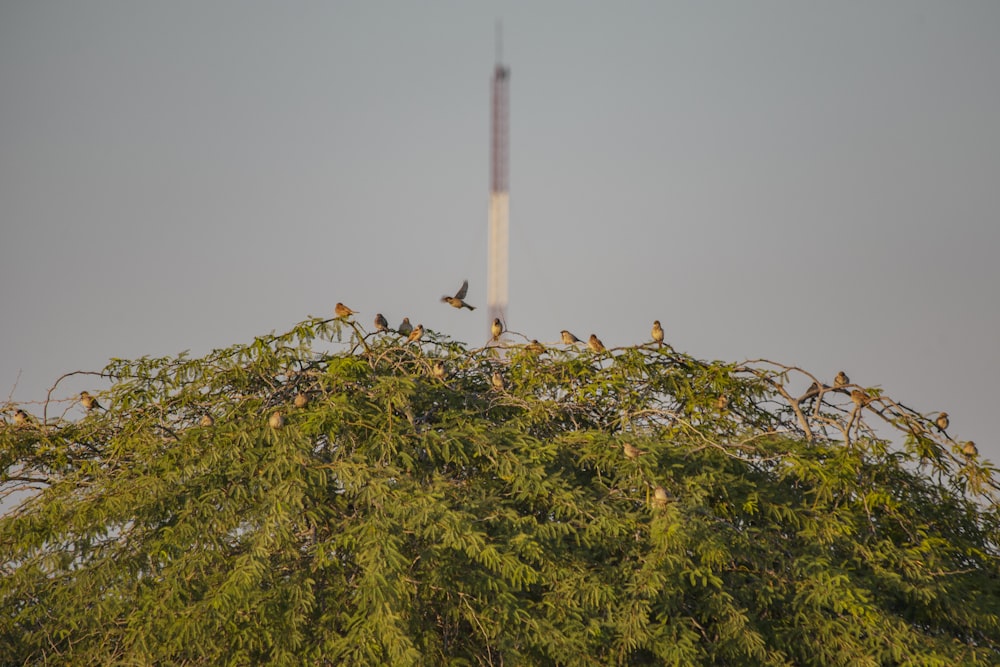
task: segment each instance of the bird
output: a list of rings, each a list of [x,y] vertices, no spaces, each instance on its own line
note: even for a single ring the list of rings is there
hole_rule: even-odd
[[[851,398],[854,403],[860,407],[866,406],[870,399],[865,392],[859,389],[855,389],[850,392]]]
[[[414,342],[419,342],[423,336],[424,330],[422,324],[418,324],[409,334],[407,338],[407,343]]]
[[[214,419],[208,414],[204,414],[199,421],[199,425],[202,427],[210,427],[214,425]]]
[[[435,378],[443,380],[446,374],[446,370],[444,362],[440,360],[436,360],[433,365],[432,370],[433,374]]]
[[[305,407],[308,403],[308,397],[305,393],[299,392],[294,398],[293,403],[295,407],[300,408]]]
[[[626,442],[622,443],[623,451],[626,457],[633,460],[639,457],[643,452],[633,445]]]
[[[22,409],[17,409],[14,414],[14,424],[18,426],[25,425],[29,423],[31,418],[27,412]]]
[[[541,354],[545,352],[545,348],[537,339],[533,339],[530,343],[525,346],[525,350],[533,355],[537,355]]]
[[[503,376],[498,371],[494,371],[492,375],[491,382],[494,389],[498,391],[502,391],[505,387]]]
[[[440,300],[449,304],[453,307],[459,309],[464,307],[469,309],[470,311],[475,310],[475,307],[467,304],[464,300],[468,290],[468,280],[465,280],[462,286],[454,296],[449,296],[445,295]]]
[[[653,324],[651,332],[653,341],[657,343],[659,347],[662,346],[664,338],[664,333],[659,320],[655,320]]]
[[[340,302],[338,302],[335,307],[335,313],[338,318],[345,318],[357,313]]]
[[[273,429],[279,429],[283,426],[284,422],[284,417],[280,411],[274,411],[270,416],[268,420],[269,426]]]
[[[588,345],[591,350],[596,353],[600,353],[606,351],[604,344],[599,340],[595,334],[591,334],[589,338]]]
[[[388,323],[385,317],[381,313],[377,313],[374,320],[374,324],[376,332],[383,332],[388,330]]]
[[[974,458],[978,456],[978,449],[973,441],[967,441],[963,447],[963,452],[966,456],[970,458]]]
[[[562,343],[566,345],[571,345],[580,342],[578,338],[573,334],[567,330],[562,330],[561,335]]]
[[[937,418],[935,422],[939,430],[944,431],[948,428],[950,423],[948,413],[942,411]]]
[[[839,371],[836,376],[834,380],[834,388],[841,388],[849,384],[850,384],[850,380],[844,371]]]
[[[409,317],[404,317],[402,323],[398,326],[397,330],[400,335],[407,336],[413,331],[413,327],[408,318]]]
[[[95,398],[86,391],[80,393],[79,399],[82,406],[88,411],[102,407]]]
[[[492,341],[497,341],[503,332],[503,326],[499,318],[495,318],[491,326]]]
[[[720,411],[724,410],[728,407],[729,403],[729,398],[724,394],[720,394],[717,400],[717,407]]]
[[[654,487],[654,497],[653,502],[654,506],[661,507],[665,507],[668,501],[668,497],[667,492],[665,488],[661,486]]]
[[[817,396],[820,392],[821,388],[818,382],[813,381],[810,385],[805,393],[799,400],[805,400]]]

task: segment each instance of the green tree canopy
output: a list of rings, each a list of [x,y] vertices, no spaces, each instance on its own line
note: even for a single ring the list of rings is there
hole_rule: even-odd
[[[86,410],[56,386],[32,418],[13,412],[0,433],[0,490],[8,499],[0,525],[0,660],[3,664],[92,665],[201,664],[432,665],[993,665],[1000,662],[1000,590],[995,471],[934,421],[873,388],[824,383],[801,370],[768,362],[708,362],[653,344],[593,353],[580,346],[536,347],[515,344],[474,349],[428,331],[418,344],[390,333],[367,334],[351,321],[313,319],[282,335],[270,335],[204,356],[111,361],[91,389],[101,406]]]

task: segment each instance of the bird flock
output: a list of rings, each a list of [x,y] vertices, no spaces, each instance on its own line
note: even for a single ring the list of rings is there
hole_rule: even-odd
[[[852,382],[844,371],[838,371],[831,386],[814,381],[802,396],[794,401],[798,404],[821,397],[826,391],[833,391],[848,394],[858,410],[870,404],[873,398],[860,388],[847,389]],[[412,325],[408,317],[404,317],[401,323],[393,331],[382,313],[376,313],[374,320],[375,333],[388,333],[394,331],[405,338],[405,344],[420,343],[425,331],[423,324]],[[455,294],[442,296],[440,301],[460,310],[465,309],[473,311],[477,308],[465,301],[470,284],[465,279]],[[78,401],[86,412],[104,409],[95,397],[85,390],[78,395]],[[35,425],[36,419],[24,410],[18,407],[13,413],[13,426]],[[659,347],[664,346],[664,332],[660,320],[654,320],[650,333],[653,342]],[[595,354],[607,353],[606,345],[592,332],[585,345]],[[334,310],[336,319],[346,320],[360,313],[337,301]],[[505,330],[504,322],[495,317],[490,328],[491,342],[498,343]],[[950,425],[949,414],[941,411],[932,423],[947,437],[946,432]],[[537,354],[545,353],[545,346],[535,338],[523,346],[528,353]],[[582,343],[581,339],[567,330],[561,330],[561,343],[570,346]],[[446,369],[443,361],[437,360],[432,365],[431,372],[434,377],[441,379],[446,378]],[[284,426],[284,418],[280,411],[274,411],[267,421],[274,430]],[[966,441],[962,448],[963,454],[971,459],[978,457],[978,449],[973,441]],[[498,372],[493,372],[490,384],[499,391],[505,388],[504,377]],[[293,400],[295,407],[302,408],[308,403],[308,396],[300,393]],[[214,425],[214,419],[206,413],[198,424],[204,428]],[[729,402],[725,395],[720,395],[717,407],[725,411]],[[627,449],[632,446],[627,444],[625,454],[631,458],[637,457],[640,452]]]

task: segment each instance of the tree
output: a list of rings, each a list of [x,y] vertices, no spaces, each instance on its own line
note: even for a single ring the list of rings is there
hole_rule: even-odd
[[[0,491],[23,498],[0,521],[0,652],[7,664],[630,665],[985,665],[1000,662],[997,488],[992,469],[925,417],[874,389],[838,382],[832,388],[799,369],[762,361],[735,364],[697,360],[666,346],[643,345],[596,353],[573,346],[543,349],[522,345],[473,349],[431,332],[418,344],[389,333],[366,334],[351,320],[308,320],[284,334],[267,336],[201,357],[113,360],[100,375],[111,383],[89,412],[50,397],[38,419],[7,424],[0,432]],[[801,397],[792,387],[815,381]]]

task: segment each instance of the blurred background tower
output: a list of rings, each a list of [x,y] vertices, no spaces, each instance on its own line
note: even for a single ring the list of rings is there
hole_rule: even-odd
[[[510,70],[502,65],[502,40],[501,27],[498,21],[496,40],[496,62],[492,83],[491,114],[491,158],[489,224],[488,309],[489,325],[496,318],[500,319],[506,330],[506,312],[508,296],[509,150],[509,86]]]

